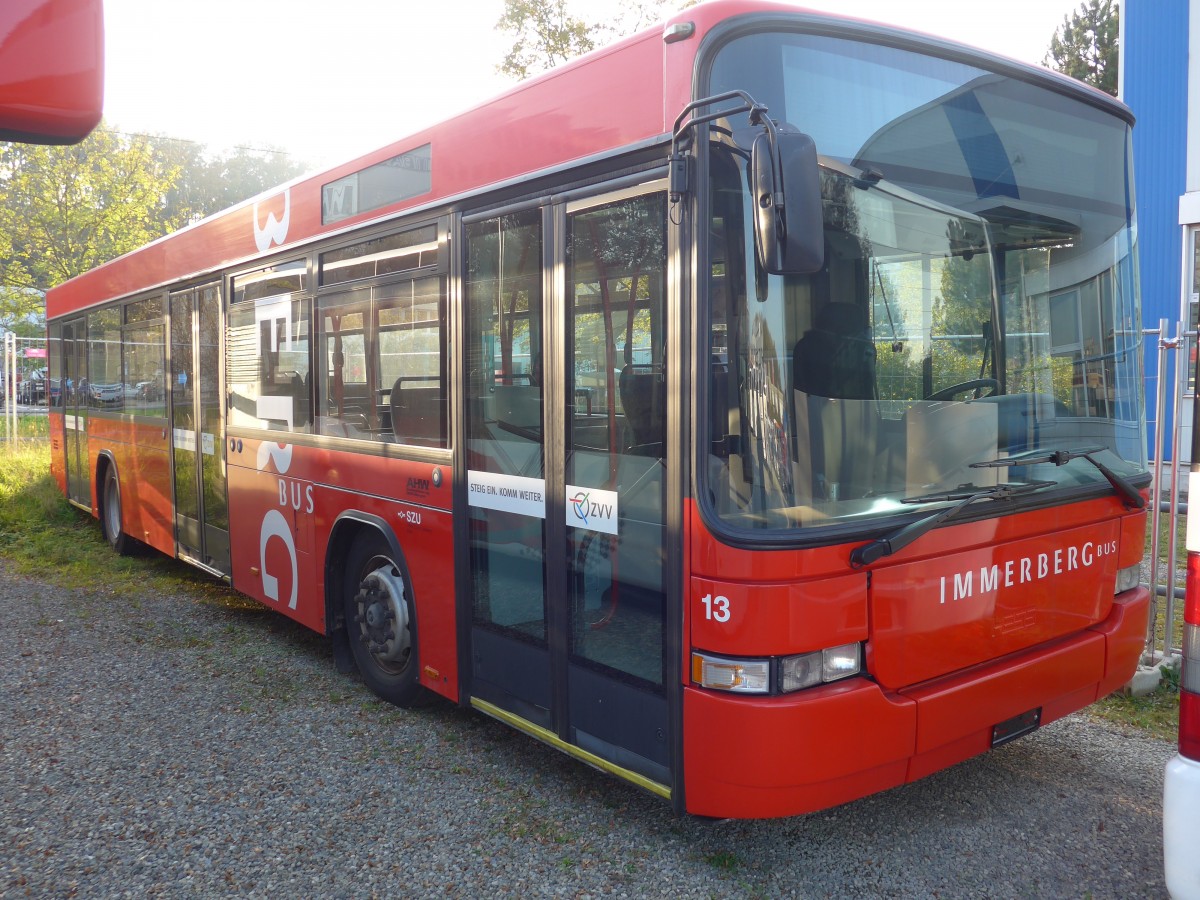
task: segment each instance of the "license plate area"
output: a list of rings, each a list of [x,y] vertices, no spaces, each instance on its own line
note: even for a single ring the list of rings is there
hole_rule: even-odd
[[[1042,708],[1038,707],[1013,717],[993,726],[991,738],[991,747],[997,747],[1035,731],[1040,725],[1042,714]]]

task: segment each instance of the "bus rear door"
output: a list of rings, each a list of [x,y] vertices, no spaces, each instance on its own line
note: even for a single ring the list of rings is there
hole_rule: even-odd
[[[221,385],[220,346],[223,324],[220,285],[211,284],[170,294],[171,339],[170,386],[175,527],[178,555],[224,576],[231,573],[226,477],[225,434]],[[154,390],[153,384],[141,389]]]

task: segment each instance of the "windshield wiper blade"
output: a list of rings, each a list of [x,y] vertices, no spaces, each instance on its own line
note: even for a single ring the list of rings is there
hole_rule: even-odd
[[[970,487],[904,499],[910,503],[956,500],[960,501],[954,505],[902,526],[883,536],[854,549],[849,556],[852,567],[860,568],[895,553],[940,524],[958,515],[961,511],[974,502],[981,499],[1008,500],[1021,495],[1056,485],[1052,480],[1031,482],[999,484],[987,487]]]
[[[1124,477],[1115,472],[1101,461],[1095,458],[1094,454],[1107,450],[1105,446],[1090,446],[1070,449],[1046,450],[1034,450],[1008,457],[980,462],[972,463],[971,466],[977,468],[1002,468],[1043,463],[1051,463],[1057,466],[1062,466],[1075,459],[1080,458],[1086,459],[1099,471],[1122,498],[1125,506],[1131,509],[1145,508],[1146,502],[1137,489]]]

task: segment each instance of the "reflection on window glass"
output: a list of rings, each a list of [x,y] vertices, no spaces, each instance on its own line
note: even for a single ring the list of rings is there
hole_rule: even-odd
[[[572,611],[571,658],[658,687],[663,681],[664,460],[667,452],[664,316],[666,293],[666,216],[664,195],[657,192],[583,209],[570,215],[567,224],[567,383],[566,462],[569,577]]]
[[[227,388],[230,396],[229,425],[301,433],[311,431],[311,380],[309,376],[309,299],[283,294],[235,304],[229,312]]]
[[[164,331],[161,322],[152,325],[129,327],[124,330],[123,361],[124,374],[123,379],[126,412],[141,416],[166,417],[166,408],[163,387],[164,380],[163,357]]]
[[[234,294],[233,299],[235,303],[266,298],[272,298],[304,291],[307,283],[307,263],[304,259],[265,268],[264,269],[238,276],[233,279]]]
[[[58,323],[50,323],[48,327],[48,367],[49,389],[48,405],[60,408],[64,405],[65,384],[63,386],[63,368],[62,325]],[[0,391],[4,386],[0,384]]]
[[[468,478],[480,484],[516,488],[540,499],[510,511],[488,501],[486,490],[470,495],[471,576],[474,624],[504,632],[521,640],[543,643],[546,637],[543,418],[542,320],[543,286],[541,212],[535,209],[471,224],[466,228],[468,265],[464,286],[466,309],[465,363],[467,404],[466,427]]]
[[[125,323],[128,325],[162,319],[163,315],[163,304],[161,296],[156,296],[130,303],[125,306],[124,311]]]
[[[445,281],[437,276],[321,296],[319,303],[321,335],[318,432],[333,436],[432,447],[448,447],[446,370]]]
[[[93,313],[88,316],[88,342],[89,352],[87,390],[88,406],[94,410],[121,411],[124,406],[124,386],[122,378],[121,339],[121,308],[115,307]]]
[[[381,276],[436,265],[439,259],[439,247],[436,224],[425,227],[389,235],[337,250],[322,253],[320,257],[321,285],[338,284],[358,279]]]

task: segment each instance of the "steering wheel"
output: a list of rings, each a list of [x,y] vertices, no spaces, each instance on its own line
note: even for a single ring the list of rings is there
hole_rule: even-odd
[[[929,395],[925,399],[931,401],[949,400],[958,395],[970,391],[974,391],[976,396],[972,399],[979,399],[981,390],[988,389],[988,397],[999,389],[999,382],[993,378],[977,378],[943,388]]]

